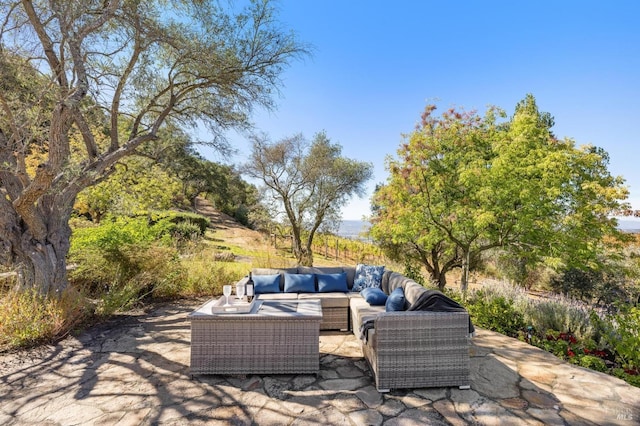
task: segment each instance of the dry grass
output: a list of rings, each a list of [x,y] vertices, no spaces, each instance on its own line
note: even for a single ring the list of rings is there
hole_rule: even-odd
[[[88,302],[77,291],[69,287],[58,297],[45,297],[34,290],[20,291],[11,290],[4,293],[0,299],[0,351],[12,347],[29,346],[56,338],[63,337],[86,320],[90,311]]]

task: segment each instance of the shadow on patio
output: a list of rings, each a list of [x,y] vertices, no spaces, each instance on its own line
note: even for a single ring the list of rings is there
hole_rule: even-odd
[[[0,355],[0,396],[3,402],[0,412],[0,423],[7,425],[29,423],[78,424],[352,424],[394,425],[407,424],[636,424],[640,418],[640,390],[612,377],[568,364],[543,351],[497,333],[479,330],[471,345],[471,391],[446,388],[405,390],[378,394],[357,340],[351,333],[322,332],[320,340],[320,371],[318,375],[226,376],[204,375],[192,377],[189,372],[190,330],[187,315],[203,301],[189,301],[157,306],[150,312],[122,316],[88,330],[79,337],[66,339],[55,346],[48,346],[25,352]]]

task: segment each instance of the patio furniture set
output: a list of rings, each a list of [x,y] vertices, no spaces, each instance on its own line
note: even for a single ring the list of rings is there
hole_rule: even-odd
[[[349,330],[361,339],[363,353],[373,373],[378,391],[384,392],[390,389],[457,386],[463,389],[469,389],[469,339],[474,333],[467,311],[440,292],[427,289],[401,274],[380,268],[372,273],[372,267],[360,264],[356,267],[303,267],[280,269],[252,269],[256,298],[248,313],[213,313],[215,300],[209,301],[188,316],[191,321],[191,374],[272,374],[317,373],[319,369],[319,330]],[[247,282],[246,276],[240,283]]]

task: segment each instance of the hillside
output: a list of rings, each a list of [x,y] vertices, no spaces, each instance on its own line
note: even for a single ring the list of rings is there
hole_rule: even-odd
[[[262,265],[278,263],[283,267],[293,266],[296,262],[290,251],[290,243],[283,243],[280,239],[277,250],[264,235],[259,232],[246,227],[230,216],[217,210],[208,200],[198,197],[195,204],[196,213],[200,214],[210,219],[213,243],[221,249],[229,249],[236,255],[234,260]],[[344,261],[324,257],[321,253],[314,253],[314,266],[331,266],[342,265]],[[355,259],[348,262],[355,264]]]
[[[264,239],[263,235],[257,231],[248,228],[239,223],[232,217],[219,211],[207,200],[197,196],[195,204],[195,208],[196,212],[210,219],[210,226],[214,235],[214,241],[217,242],[246,247],[253,247],[259,250],[269,250],[268,242]]]

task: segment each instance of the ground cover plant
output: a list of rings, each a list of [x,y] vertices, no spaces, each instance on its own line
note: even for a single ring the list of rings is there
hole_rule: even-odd
[[[560,295],[550,295],[543,298],[533,298],[524,290],[504,282],[497,282],[481,289],[469,292],[464,300],[461,293],[454,290],[447,291],[449,295],[466,306],[475,324],[527,342],[543,349],[571,363],[618,377],[635,386],[640,386],[640,308],[627,304],[621,304],[608,310],[596,309],[583,302]]]

